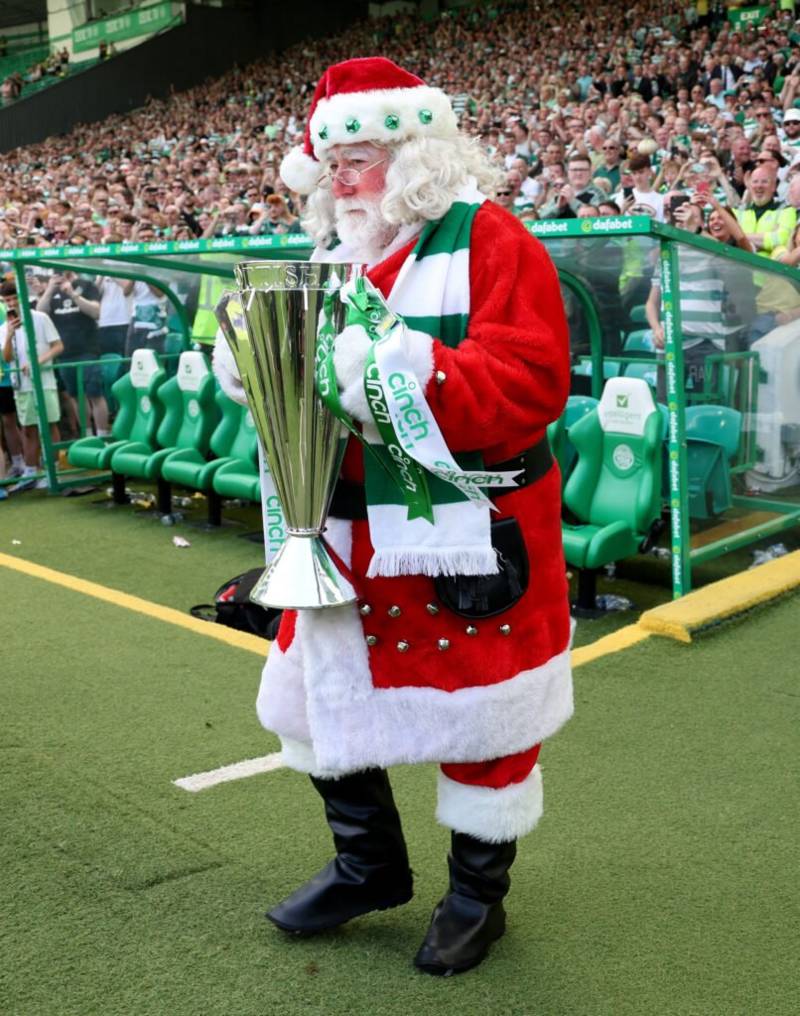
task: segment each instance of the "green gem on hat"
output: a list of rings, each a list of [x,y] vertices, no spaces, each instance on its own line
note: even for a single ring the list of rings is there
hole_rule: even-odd
[[[418,113],[418,117],[421,123],[425,125],[429,124],[433,121],[433,116],[432,112],[428,109],[421,109]]]
[[[345,128],[347,132],[352,134],[356,133],[361,129],[361,125],[358,119],[351,117],[346,120],[345,124]]]
[[[400,117],[394,114],[390,114],[385,117],[384,124],[385,127],[390,130],[397,130],[400,125]]]

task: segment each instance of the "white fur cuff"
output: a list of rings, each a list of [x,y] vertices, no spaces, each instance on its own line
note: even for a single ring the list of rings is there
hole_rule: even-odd
[[[441,824],[455,831],[473,836],[487,842],[507,842],[525,835],[535,827],[543,813],[543,794],[541,772],[538,763],[524,781],[499,789],[463,784],[450,779],[439,771],[437,819]]]
[[[336,336],[333,357],[335,371],[343,407],[353,417],[363,423],[372,423],[372,417],[368,407],[364,387],[364,371],[367,356],[373,343],[362,325],[349,325]]]
[[[364,372],[366,360],[373,342],[362,325],[349,325],[335,338],[334,355],[334,366],[343,406],[351,416],[363,423],[372,423],[373,419],[367,403],[364,387]],[[431,336],[403,325],[402,330],[403,351],[421,386],[424,391],[433,373],[433,340]]]
[[[242,405],[246,405],[247,401],[234,358],[227,341],[220,330],[218,331],[213,352],[213,370],[224,393],[232,400]]]
[[[433,338],[426,333],[404,326],[404,350],[411,366],[424,391],[433,374],[434,369],[433,354]]]
[[[306,743],[281,736],[281,760],[285,767],[322,779],[334,780],[350,774],[342,772],[321,769],[318,764],[312,746]]]

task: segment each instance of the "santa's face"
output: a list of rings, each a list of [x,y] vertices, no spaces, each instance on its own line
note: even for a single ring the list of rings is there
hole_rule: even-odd
[[[381,249],[388,244],[398,229],[383,218],[380,206],[386,191],[386,172],[390,158],[386,150],[369,143],[356,144],[334,146],[330,151],[328,162],[332,194],[335,201],[335,218],[337,234],[342,242],[358,250]]]
[[[386,188],[386,172],[389,160],[386,150],[365,141],[359,144],[334,146],[330,151],[328,157],[328,169],[332,182],[332,192],[335,199],[352,198],[364,198],[368,200],[375,200],[381,198]]]

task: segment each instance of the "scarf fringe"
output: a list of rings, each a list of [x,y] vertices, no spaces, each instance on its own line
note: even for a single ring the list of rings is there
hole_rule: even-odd
[[[406,575],[448,576],[497,574],[499,570],[496,551],[490,546],[485,548],[477,547],[447,547],[434,549],[416,548],[412,550],[401,548],[382,548],[374,552],[367,571],[367,578],[386,577],[396,577]]]

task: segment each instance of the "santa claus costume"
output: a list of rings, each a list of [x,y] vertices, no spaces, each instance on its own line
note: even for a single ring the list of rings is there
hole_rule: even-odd
[[[448,448],[459,462],[480,462],[490,475],[514,473],[516,486],[487,486],[496,511],[478,515],[475,505],[443,496],[432,521],[408,520],[400,507],[379,506],[365,481],[365,452],[360,442],[350,439],[325,535],[357,589],[358,604],[315,611],[286,612],[265,666],[257,706],[262,725],[280,735],[286,765],[310,774],[323,799],[338,853],[326,869],[267,915],[284,931],[307,933],[335,926],[359,914],[404,903],[413,892],[407,854],[384,768],[398,763],[439,762],[437,819],[452,830],[449,891],[438,906],[416,962],[419,969],[436,974],[459,972],[477,964],[506,926],[503,905],[517,838],[533,829],[542,814],[541,742],[562,727],[573,711],[569,650],[571,629],[560,527],[560,474],[546,444],[546,426],[561,414],[568,390],[568,340],[557,276],[542,246],[515,219],[482,195],[473,176],[452,185],[449,209],[435,219],[409,215],[377,254],[339,246],[316,249],[313,260],[368,261],[367,277],[405,324],[401,349]],[[457,144],[458,126],[447,96],[382,58],[368,58],[329,67],[315,93],[304,145],[288,155],[280,171],[289,188],[307,194],[318,186],[332,156],[357,143],[378,146],[392,160],[410,142]],[[334,365],[344,407],[377,442],[364,392],[365,355],[371,339],[348,329],[337,338]],[[512,533],[512,593],[497,600],[495,533]],[[239,396],[231,363],[220,348],[215,363],[224,386]]]

